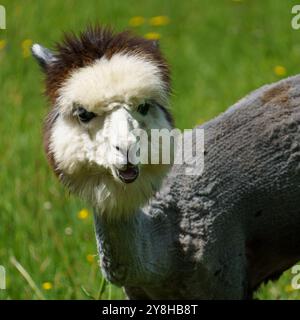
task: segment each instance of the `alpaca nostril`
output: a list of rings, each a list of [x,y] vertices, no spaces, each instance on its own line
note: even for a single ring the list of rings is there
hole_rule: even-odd
[[[114,147],[118,152],[119,153],[123,155],[125,158],[127,155],[127,151],[126,147],[125,149],[121,147],[118,145],[114,145]]]
[[[121,146],[121,147],[118,145],[114,145],[113,147],[121,154],[128,159],[129,155],[130,148],[124,147]]]
[[[115,145],[114,148],[125,156],[128,152],[127,148],[123,148],[118,145]]]

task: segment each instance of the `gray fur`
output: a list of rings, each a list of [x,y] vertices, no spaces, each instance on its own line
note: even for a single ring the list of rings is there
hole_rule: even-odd
[[[54,54],[48,49],[38,44],[34,44],[31,49],[33,55],[37,60],[40,66],[44,69],[45,69],[51,65],[55,60]]]
[[[124,221],[110,222],[95,212],[95,227],[102,267],[107,279],[118,285],[123,286],[130,299],[155,299],[159,298],[174,299],[243,299],[250,297],[257,286],[267,279],[276,276],[300,260],[300,76],[295,76],[274,84],[265,86],[255,91],[240,101],[223,114],[201,126],[205,131],[205,167],[202,176],[188,176],[184,174],[185,166],[174,166],[165,180],[162,188],[151,200],[149,205],[133,214],[131,219]]]

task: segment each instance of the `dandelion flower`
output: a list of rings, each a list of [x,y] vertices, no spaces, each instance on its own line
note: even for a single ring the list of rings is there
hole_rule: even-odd
[[[47,291],[52,289],[53,287],[53,286],[51,282],[44,282],[42,285],[43,289]]]
[[[280,65],[276,65],[278,66],[275,66],[273,70],[275,74],[275,75],[280,76],[285,76],[287,72],[285,67]]]
[[[80,210],[78,214],[78,218],[82,220],[87,219],[89,215],[89,211],[87,209],[83,209],[81,210]]]
[[[0,50],[3,50],[6,46],[6,40],[0,40]]]
[[[91,254],[89,254],[86,256],[86,260],[90,263],[92,264],[95,260],[95,255]]]
[[[170,23],[170,20],[168,16],[157,16],[150,18],[149,23],[150,25],[155,26],[162,26],[166,25]]]
[[[143,36],[147,39],[152,40],[157,40],[161,38],[161,35],[159,33],[153,32],[148,32],[150,33],[147,33]]]
[[[28,58],[31,54],[30,48],[31,48],[33,41],[30,39],[25,39],[22,43],[22,54],[24,58]]]
[[[145,18],[141,16],[134,16],[136,17],[132,17],[129,21],[129,25],[133,27],[137,27],[145,23]]]

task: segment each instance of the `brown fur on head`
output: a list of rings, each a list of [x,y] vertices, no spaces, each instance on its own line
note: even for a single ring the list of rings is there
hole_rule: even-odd
[[[90,65],[96,60],[105,57],[109,59],[114,55],[118,53],[134,55],[136,54],[152,60],[160,69],[166,89],[170,92],[170,75],[169,68],[159,49],[157,42],[134,36],[130,31],[126,31],[119,33],[115,33],[109,28],[103,28],[99,26],[90,26],[78,36],[72,33],[66,34],[61,42],[56,44],[55,62],[46,67],[46,93],[53,103],[58,95],[58,91],[61,85],[71,72],[75,69],[84,67]]]
[[[145,202],[158,187],[168,167],[167,165],[140,164],[129,168],[128,159],[128,151],[138,138],[133,132],[138,129],[143,129],[148,132],[152,129],[172,128],[172,119],[168,110],[168,100],[170,92],[170,82],[169,69],[156,43],[133,35],[129,32],[114,33],[109,29],[98,27],[88,28],[77,37],[73,34],[66,35],[63,41],[57,44],[55,54],[35,43],[32,49],[33,53],[44,70],[46,77],[46,93],[51,102],[52,107],[46,120],[45,131],[45,146],[49,161],[64,183],[73,191],[88,199],[103,212],[129,213]],[[128,204],[128,198],[133,200]]]

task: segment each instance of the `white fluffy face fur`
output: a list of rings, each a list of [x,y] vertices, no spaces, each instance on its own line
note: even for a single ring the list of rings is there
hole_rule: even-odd
[[[116,54],[109,60],[104,57],[96,61],[91,65],[75,70],[64,83],[59,92],[59,97],[57,101],[57,108],[60,114],[51,129],[50,142],[50,150],[53,154],[55,162],[61,174],[62,181],[73,191],[91,203],[98,211],[112,217],[134,213],[136,209],[145,203],[159,187],[162,179],[165,175],[170,165],[156,164],[138,164],[140,173],[136,180],[128,184],[121,181],[115,170],[122,168],[127,161],[127,153],[123,150],[128,150],[137,140],[137,136],[133,133],[132,129],[143,129],[149,133],[151,129],[171,129],[171,125],[166,118],[165,114],[159,105],[167,107],[167,93],[158,68],[155,64],[143,57],[125,54]],[[73,113],[75,104],[97,115],[87,123],[82,123]],[[138,106],[149,100],[151,106],[146,116],[138,112]]]

